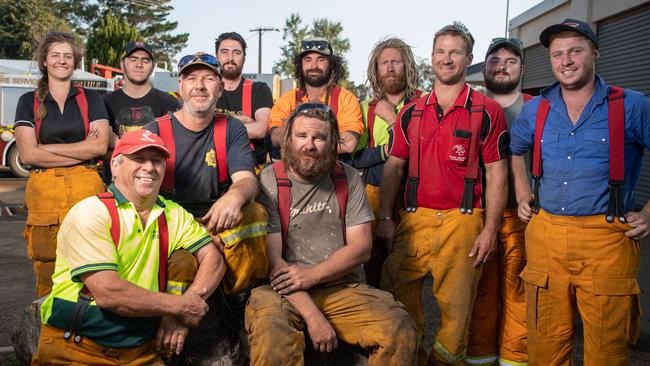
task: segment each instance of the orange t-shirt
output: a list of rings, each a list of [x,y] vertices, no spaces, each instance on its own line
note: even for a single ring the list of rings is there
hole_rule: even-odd
[[[363,134],[363,123],[360,105],[355,95],[346,89],[341,88],[338,100],[338,111],[337,118],[340,134],[347,132],[353,132],[359,135]],[[269,128],[270,130],[276,127],[282,127],[296,106],[296,89],[294,88],[277,99],[271,111],[269,122]],[[309,102],[306,92],[302,99],[302,102]],[[322,96],[321,102],[325,103],[325,96]]]

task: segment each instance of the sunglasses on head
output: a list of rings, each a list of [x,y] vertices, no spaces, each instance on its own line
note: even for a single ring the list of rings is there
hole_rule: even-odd
[[[189,55],[183,56],[180,60],[178,64],[179,69],[189,64],[199,61],[203,62],[216,67],[220,69],[221,66],[218,60],[213,56],[209,54],[201,54],[199,55]]]
[[[303,41],[301,45],[301,50],[304,51],[316,50],[321,51],[328,49],[331,51],[329,42],[328,42],[324,40],[310,40],[306,41]]]
[[[318,110],[323,112],[331,117],[333,113],[331,109],[328,105],[320,103],[307,102],[299,105],[297,107],[292,114],[295,116],[306,113],[312,110]]]

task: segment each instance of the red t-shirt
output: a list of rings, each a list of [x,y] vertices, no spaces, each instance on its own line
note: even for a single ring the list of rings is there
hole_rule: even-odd
[[[471,93],[479,93],[465,85],[452,107],[443,115],[434,93],[421,97],[426,99],[420,130],[420,178],[418,186],[417,199],[418,207],[444,210],[460,207],[467,167],[471,135],[470,122]],[[473,207],[478,208],[484,207],[485,165],[507,157],[509,140],[504,113],[498,103],[486,97],[481,130],[480,145],[479,175],[474,188]],[[409,158],[410,148],[408,137],[408,130],[412,113],[418,102],[413,102],[401,110],[397,117],[390,154],[405,161]],[[404,196],[408,198],[408,185]]]

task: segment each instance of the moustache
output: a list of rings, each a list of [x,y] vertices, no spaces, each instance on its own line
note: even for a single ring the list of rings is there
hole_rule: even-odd
[[[223,63],[223,66],[230,65],[232,65],[236,67],[239,66],[233,61],[230,61]]]

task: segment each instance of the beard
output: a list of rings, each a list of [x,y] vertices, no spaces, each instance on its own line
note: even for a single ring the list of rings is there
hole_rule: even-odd
[[[314,87],[320,87],[326,85],[329,81],[332,72],[331,68],[325,72],[319,69],[312,69],[303,71],[303,76],[305,80],[305,84]],[[317,70],[322,72],[317,75],[313,76],[309,75],[309,71],[315,71]]]
[[[407,86],[407,82],[405,74],[403,73],[390,73],[379,77],[378,83],[380,88],[384,93],[389,94],[397,94],[405,90]]]
[[[519,80],[510,80],[498,81],[491,77],[484,77],[485,83],[486,88],[491,92],[495,94],[507,94],[511,92],[517,88],[519,84]]]
[[[229,62],[223,65],[222,66],[222,74],[224,79],[232,80],[238,78],[242,73],[243,68],[243,64],[239,66],[232,62]],[[232,65],[235,67],[233,68],[228,68],[224,67],[227,65]]]
[[[336,162],[337,158],[336,154],[329,151],[296,151],[290,142],[288,142],[285,149],[283,150],[282,159],[286,167],[292,171],[293,173],[310,182],[314,182],[330,172],[331,172]]]

